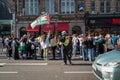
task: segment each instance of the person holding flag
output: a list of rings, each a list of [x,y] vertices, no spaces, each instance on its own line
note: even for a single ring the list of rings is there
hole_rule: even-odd
[[[48,60],[48,53],[50,41],[50,37],[51,31],[49,29],[48,34],[43,34],[41,38],[42,38],[41,40],[41,44],[40,42],[41,45],[42,50],[43,48],[43,54],[44,60]]]

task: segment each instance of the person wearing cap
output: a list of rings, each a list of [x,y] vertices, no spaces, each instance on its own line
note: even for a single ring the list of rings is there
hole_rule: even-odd
[[[63,56],[64,64],[67,65],[67,59],[68,59],[70,64],[72,64],[71,61],[71,50],[72,52],[71,48],[72,44],[71,46],[71,41],[69,36],[67,35],[66,31],[63,31],[61,32],[62,36],[60,40],[61,44],[62,42],[63,52]]]

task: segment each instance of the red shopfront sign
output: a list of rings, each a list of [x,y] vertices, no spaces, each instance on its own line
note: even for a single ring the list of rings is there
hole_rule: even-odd
[[[69,31],[69,27],[68,22],[59,22],[57,23],[58,27],[57,25],[57,31],[60,32],[64,31],[68,32]]]
[[[120,24],[120,18],[113,18],[112,20],[112,24]]]
[[[54,32],[55,31],[54,26],[55,28],[55,23],[51,22],[53,23],[48,24],[44,24],[42,27],[42,32],[48,32],[50,30],[52,32]]]

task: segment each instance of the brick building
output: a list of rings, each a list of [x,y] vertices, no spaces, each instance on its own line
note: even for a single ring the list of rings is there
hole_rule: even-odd
[[[120,23],[120,19],[119,21],[120,15],[119,16],[120,10],[120,0],[0,0],[0,1],[4,2],[8,6],[10,13],[13,13],[13,18],[13,22],[16,27],[12,26],[12,31],[16,31],[18,37],[22,36],[24,34],[29,33],[33,33],[37,35],[41,34],[42,33],[51,28],[53,31],[53,33],[57,34],[63,30],[66,30],[69,34],[78,33],[78,34],[83,33],[102,33],[102,35],[105,31],[107,33],[113,31],[113,33],[118,32],[119,32],[118,28]],[[50,26],[46,25],[39,26],[36,30],[31,30],[30,26],[29,24],[37,18],[37,17],[46,12],[47,12],[50,14],[51,22]],[[16,18],[16,22],[15,20],[14,18]],[[14,17],[15,14],[16,17]],[[115,28],[112,27],[114,26]],[[117,31],[116,29],[117,26]],[[111,20],[108,20],[109,19]]]

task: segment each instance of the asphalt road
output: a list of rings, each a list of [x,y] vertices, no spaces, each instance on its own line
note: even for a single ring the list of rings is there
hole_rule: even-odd
[[[79,59],[75,60],[72,60],[73,65],[64,65],[62,60],[50,60],[46,61],[40,60],[8,60],[4,58],[2,58],[0,57],[1,58],[0,61],[0,80],[99,80],[93,75],[92,70],[92,62],[87,61],[83,61]]]

